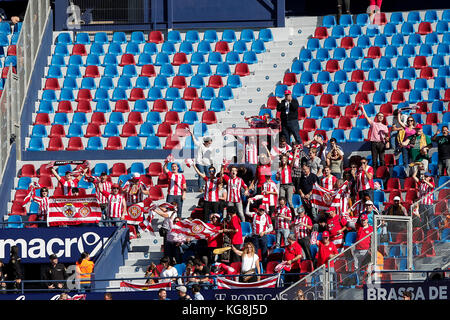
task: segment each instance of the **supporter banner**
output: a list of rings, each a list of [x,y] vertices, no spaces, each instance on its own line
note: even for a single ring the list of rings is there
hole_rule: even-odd
[[[223,135],[247,136],[270,135],[274,135],[276,134],[280,131],[276,129],[266,128],[229,128],[224,131],[223,130]]]
[[[80,256],[82,252],[89,252],[91,257],[95,257],[102,249],[105,245],[107,241],[116,230],[114,227],[69,227],[65,228],[32,228],[10,229],[2,229],[0,236],[0,259],[5,263],[9,262],[10,248],[15,245],[19,247],[19,254],[23,263],[48,263],[50,254],[56,254],[61,263],[74,263]]]
[[[408,290],[412,295],[411,300],[449,300],[450,292],[449,287],[450,283],[450,279],[441,279],[443,280],[433,281],[416,282],[400,283],[389,283],[369,286],[365,285],[363,286],[364,294],[364,300],[403,300],[403,293]]]
[[[120,290],[123,291],[157,291],[162,288],[169,290],[171,289],[171,282],[166,282],[158,283],[151,285],[146,285],[134,284],[124,281],[123,280],[120,284]]]
[[[208,225],[202,221],[198,219],[191,220],[187,219],[182,219],[178,224],[174,224],[171,231],[168,235],[169,241],[178,242],[184,242],[187,238],[194,239],[207,239],[216,236],[218,233],[212,228]]]
[[[279,275],[276,275],[259,281],[250,283],[246,283],[234,281],[228,278],[222,277],[218,277],[217,280],[217,285],[218,289],[238,289],[261,288],[272,288],[276,287],[279,279]]]
[[[327,210],[331,207],[335,207],[339,208],[341,206],[342,194],[346,191],[348,184],[348,180],[337,190],[329,190],[321,186],[317,183],[315,183],[310,200],[311,201],[311,205],[319,210]]]
[[[96,197],[96,195],[88,195],[84,196],[60,196],[50,197],[49,204],[49,211],[47,219],[48,226],[73,225],[84,223],[97,223],[101,220],[102,214],[100,206]]]

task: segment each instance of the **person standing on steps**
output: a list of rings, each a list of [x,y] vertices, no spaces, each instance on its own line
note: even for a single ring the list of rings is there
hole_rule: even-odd
[[[299,104],[297,99],[292,97],[292,94],[290,90],[285,90],[285,98],[281,100],[281,98],[277,97],[278,103],[277,107],[277,111],[280,112],[281,128],[281,135],[285,137],[288,144],[290,144],[291,138],[291,134],[293,135],[295,140],[298,144],[303,144],[299,133],[300,127],[299,129],[298,112]]]

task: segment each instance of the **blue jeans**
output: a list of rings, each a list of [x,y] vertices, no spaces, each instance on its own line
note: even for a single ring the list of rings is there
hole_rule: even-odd
[[[288,239],[289,233],[290,235],[290,230],[288,229],[283,229],[281,228],[276,231],[276,243],[279,248],[281,245],[281,239],[282,235],[284,239],[284,244],[287,245],[288,245],[287,241]]]
[[[177,204],[177,215],[180,219],[182,215],[182,207],[183,203],[182,196],[168,195],[167,196],[166,201],[170,203],[172,202],[176,202]]]
[[[200,172],[204,174],[208,177],[209,176],[209,172],[208,170],[209,166],[197,164],[195,164],[195,165]],[[198,178],[198,186],[200,190],[205,184],[205,183],[204,179],[200,176]]]
[[[290,139],[291,133],[294,137],[294,138],[298,144],[302,144],[302,142],[301,138],[299,134],[299,124],[298,120],[287,120],[286,123],[282,123],[281,128],[282,126],[282,130],[281,134],[285,136],[288,144],[291,144],[291,137]]]
[[[255,246],[255,250],[257,253],[258,249],[261,249],[261,252],[262,262],[264,266],[266,263],[267,258],[268,254],[267,239],[267,235],[265,235],[261,237],[258,235],[252,235],[247,239]]]

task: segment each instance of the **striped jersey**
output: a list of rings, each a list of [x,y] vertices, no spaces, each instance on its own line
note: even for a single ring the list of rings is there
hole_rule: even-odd
[[[213,202],[218,202],[219,200],[219,178],[210,179],[210,178],[205,176],[204,178],[205,182],[204,199],[204,201]]]
[[[280,216],[283,216],[288,217],[292,219],[292,216],[291,211],[289,207],[285,205],[284,207],[278,207],[275,216],[275,226],[277,230],[282,229],[289,229],[290,227],[290,221],[292,220],[289,220],[283,217]]]
[[[305,215],[301,217],[300,216],[296,216],[293,222],[293,225],[294,233],[296,236],[297,240],[309,236],[310,230],[305,226],[299,224],[301,223],[309,226],[313,226],[312,221],[310,217],[306,215]]]
[[[106,204],[108,203],[108,199],[102,194],[99,187],[96,188],[96,192],[97,200],[98,200],[100,204]],[[108,192],[109,193],[111,192],[112,182],[108,181],[104,181],[106,182],[99,182],[99,184],[98,185],[102,187],[102,189]]]
[[[321,186],[329,190],[334,190],[337,182],[338,180],[335,176],[330,174],[328,177],[323,176],[320,180],[320,182]]]
[[[265,182],[262,186],[261,191],[262,192],[264,197],[263,199],[263,203],[267,206],[276,206],[277,200],[277,194],[265,194],[265,192],[277,192],[278,194],[278,188],[276,184],[271,180]],[[267,207],[266,210],[268,209]]]
[[[224,174],[223,178],[224,180],[227,184],[227,201],[230,202],[236,203],[241,201],[241,189],[243,188],[247,188],[247,186],[243,180],[239,177],[232,178]]]
[[[184,190],[183,186],[184,184],[185,186],[186,182],[184,175],[179,173],[174,173],[170,171],[168,171],[169,184],[168,189],[168,194],[171,195],[176,196],[180,196],[182,195]]]
[[[434,186],[432,187],[431,187],[427,184],[424,182],[420,181],[418,185],[419,194],[419,198],[421,198],[421,203],[425,205],[432,205],[433,203],[433,191],[435,186],[434,182],[432,182],[430,183]]]
[[[271,218],[265,213],[261,215],[258,214],[253,212],[248,213],[252,218],[252,234],[254,235],[258,235],[262,232],[269,232],[273,230],[272,221],[271,223]]]
[[[32,199],[39,205],[38,216],[39,220],[44,220],[44,218],[48,215],[49,207],[49,198],[47,197],[38,197],[34,195],[33,194]]]
[[[362,191],[372,189],[374,189],[374,184],[373,177],[369,180],[366,175],[364,171],[361,168],[357,175],[357,177],[358,191]],[[373,175],[374,174],[374,170],[373,167],[369,166],[367,172],[372,174]]]
[[[103,195],[107,197],[108,199],[108,217],[111,218],[121,218],[122,214],[126,208],[125,209],[123,203],[124,197],[123,195],[119,193],[115,195],[111,193],[105,192],[107,191],[102,191]]]
[[[287,165],[284,166],[279,168],[280,184],[288,184],[292,183],[292,170],[291,166]]]
[[[257,164],[258,162],[258,150],[256,142],[250,143],[251,142],[247,142],[245,145],[245,159],[246,163],[253,164]]]
[[[60,183],[63,190],[63,194],[71,196],[72,194],[72,188],[76,188],[78,185],[79,180],[77,179],[69,180],[71,181],[64,179],[66,178],[62,177],[61,178],[59,182]]]

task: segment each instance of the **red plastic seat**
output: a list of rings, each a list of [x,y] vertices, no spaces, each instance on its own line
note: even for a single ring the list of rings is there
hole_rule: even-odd
[[[81,137],[71,137],[70,139],[69,137],[68,145],[66,149],[68,151],[75,151],[84,150],[84,146]]]
[[[93,112],[92,116],[91,117],[91,123],[99,125],[105,125],[107,122],[105,116],[106,115],[102,112]]]
[[[277,108],[278,102],[277,98],[274,96],[270,96],[267,101],[266,106],[266,108],[273,110],[275,110]]]
[[[164,37],[161,31],[155,30],[154,30],[150,32],[148,38],[148,42],[159,43],[163,43],[164,41]]]
[[[420,71],[419,78],[429,79],[433,79],[434,77],[434,72],[432,67],[426,66],[428,67],[423,67]]]
[[[47,164],[41,164],[37,173],[39,178],[43,176],[47,176],[49,177],[53,175],[50,168],[47,168]],[[40,185],[40,182],[39,183]]]
[[[122,141],[121,143],[121,138],[116,136],[112,136],[114,137],[109,137],[107,141],[107,146],[106,144],[105,150],[122,150],[123,148]]]
[[[402,191],[415,190],[417,190],[417,186],[416,182],[413,177],[406,177],[404,181],[404,185]]]
[[[116,101],[114,110],[112,111],[116,112],[120,112],[125,113],[130,112],[130,107],[128,101],[129,100],[119,100],[117,101]]]
[[[119,176],[127,174],[127,168],[125,163],[121,162],[117,162],[113,164],[110,171],[110,175],[113,177],[119,177]]]
[[[11,67],[7,66],[3,68],[2,71],[2,76],[0,77],[4,78],[7,78],[9,72],[9,68]],[[12,67],[12,71],[13,73],[17,73],[16,67]]]
[[[37,113],[35,119],[34,124],[49,125],[51,124],[50,118],[48,113]]]
[[[432,257],[436,256],[435,248],[434,246],[434,242],[429,240],[422,242],[420,257]]]
[[[84,77],[88,77],[97,78],[101,77],[101,75],[98,66],[94,65],[88,65],[87,67],[86,65],[85,73]]]
[[[122,55],[121,58],[119,65],[120,66],[122,67],[126,65],[136,65],[136,62],[133,54],[129,53],[126,53]]]
[[[406,101],[405,97],[402,91],[396,90],[394,90],[391,95],[391,100],[389,101],[393,104],[397,104],[402,103]]]
[[[44,90],[60,90],[60,87],[59,82],[57,78],[47,78],[45,82]]]
[[[418,199],[418,194],[416,190],[408,190],[406,193],[405,198],[405,202],[412,203]]]
[[[64,150],[64,145],[61,137],[59,136],[53,136],[55,137],[51,137],[49,140],[48,146],[46,150],[49,151],[60,151]]]
[[[383,263],[383,270],[397,270],[397,265],[396,258],[391,257],[389,258],[384,258]]]
[[[389,168],[386,166],[379,166],[377,169],[375,174],[376,178],[382,179],[386,179],[389,175]]]
[[[142,117],[142,113],[137,111],[133,111],[129,113],[127,121],[128,122],[133,124],[136,125],[142,124],[144,122]]]
[[[19,177],[36,177],[37,175],[35,167],[33,164],[24,164],[21,169],[20,172]]]
[[[399,79],[397,83],[397,90],[403,92],[409,92],[411,90],[411,86],[410,81],[409,79]]]
[[[14,194],[14,200],[12,201],[19,203],[23,203],[24,198],[26,197],[29,192],[29,191],[25,189],[20,189],[22,190],[16,190]]]
[[[353,70],[351,76],[351,81],[358,82],[363,82],[365,79],[364,71],[362,70]]]
[[[92,101],[93,99],[91,92],[89,89],[79,89],[76,100],[78,102],[84,100],[88,101]]]
[[[156,136],[161,137],[167,137],[171,135],[172,135],[172,131],[171,126],[169,123],[163,122],[158,127],[156,134]]]
[[[340,70],[340,68],[338,60],[332,59],[331,59],[326,62],[325,71],[332,73],[336,72],[336,71]]]
[[[442,99],[443,101],[448,102],[450,101],[450,88],[447,88],[445,91],[444,98]]]
[[[167,101],[163,99],[157,99],[159,100],[155,100],[153,104],[152,111],[159,112],[167,112],[168,110]]]
[[[345,49],[350,49],[354,47],[355,45],[354,41],[352,37],[343,37],[341,40],[341,45],[339,46]]]
[[[10,216],[11,215],[26,215],[26,210],[24,206],[19,202],[13,202],[11,208]]]
[[[391,103],[389,102],[385,103],[380,106],[380,112],[384,114],[385,117],[393,115],[393,107]]]
[[[133,89],[132,87],[130,94],[129,101],[144,100],[145,98],[144,90],[142,88],[134,87]]]
[[[340,129],[347,130],[352,128],[353,126],[350,118],[346,116],[342,116],[340,119],[339,117],[338,126],[337,128]]]
[[[181,122],[179,117],[178,112],[174,111],[167,111],[165,115],[164,122],[170,124],[177,124]]]
[[[150,64],[151,65],[146,65],[142,66],[141,71],[141,76],[150,77],[156,77],[156,72],[154,66]]]
[[[221,54],[225,54],[229,52],[230,50],[227,42],[225,41],[218,41],[217,43],[216,41],[215,50],[216,52],[220,52]]]
[[[298,120],[303,120],[307,118],[307,112],[305,107],[299,107],[298,110]],[[279,118],[279,116],[276,117]]]
[[[204,112],[203,111],[202,118],[201,122],[204,123],[209,124],[213,124],[217,123],[217,120],[216,115],[214,111],[209,110]]]
[[[179,137],[185,137],[190,135],[189,131],[187,130],[191,130],[189,128],[189,124],[185,123],[178,123],[175,129],[175,135]]]
[[[349,118],[354,118],[359,116],[358,109],[358,107],[352,104],[353,105],[350,105],[345,107],[344,116],[348,117]]]
[[[189,110],[196,112],[202,112],[206,111],[206,105],[204,100],[199,98],[192,100],[191,109]]]
[[[57,108],[56,113],[73,113],[73,109],[72,106],[71,101],[63,100],[61,101],[59,101]]]
[[[339,106],[333,105],[331,106],[329,106],[327,113],[327,118],[337,119],[341,117],[341,110]]]
[[[427,66],[428,66],[428,64],[425,56],[415,56],[413,62],[413,67],[416,69],[421,69]]]
[[[283,81],[282,84],[289,86],[296,84],[297,82],[296,74],[294,73],[286,72],[283,77]]]
[[[416,109],[416,113],[425,114],[429,112],[428,105],[429,104],[425,101],[419,101],[421,102],[417,102],[417,106],[420,108]]]
[[[35,214],[30,214],[28,218],[28,222],[33,222],[38,220],[38,216]],[[37,228],[38,226],[38,224],[36,223],[28,223],[24,226],[27,228]]]
[[[397,165],[397,164],[394,154],[385,154],[384,157],[385,165],[388,166],[393,166]]]
[[[370,101],[367,93],[361,91],[357,93],[355,97],[355,104],[357,105],[361,104],[359,103],[365,104]]]
[[[194,100],[198,98],[198,93],[196,88],[192,87],[188,87],[184,89],[183,95],[183,99],[189,101]]]
[[[421,228],[418,227],[413,229],[412,239],[413,243],[419,244],[417,243],[422,243],[425,237],[425,236],[424,232],[422,228]]]
[[[425,35],[433,32],[432,26],[430,22],[426,21],[422,21],[424,22],[420,22],[417,33],[423,35]]]
[[[149,197],[152,201],[156,201],[164,199],[164,195],[161,187],[159,186],[154,186],[149,189]]]
[[[374,81],[368,80],[367,80],[363,82],[362,87],[362,92],[366,93],[367,94],[373,93],[378,89],[376,89]]]
[[[7,52],[7,56],[16,56],[17,54],[17,49],[16,45],[12,45],[8,46]]]
[[[322,94],[320,98],[318,106],[325,107],[329,107],[333,105],[334,105],[333,95],[329,94]]]
[[[401,188],[400,179],[398,178],[389,178],[386,184],[386,191],[400,190]]]
[[[77,103],[77,107],[76,112],[91,113],[93,111],[91,106],[90,101],[82,100]]]
[[[182,52],[176,52],[173,57],[172,64],[173,65],[178,66],[184,64],[189,63],[186,53]]]
[[[168,150],[175,150],[182,149],[181,142],[180,144],[180,139],[175,135],[170,135],[172,136],[168,136],[165,141],[165,146],[164,144],[163,149]]]
[[[126,137],[137,136],[138,133],[136,128],[135,124],[127,122],[122,127],[122,131],[120,135],[122,137]]]
[[[382,54],[381,53],[380,47],[376,46],[372,46],[368,49],[367,58],[377,59],[380,58]]]
[[[323,87],[321,83],[313,83],[310,85],[310,89],[309,94],[316,96],[323,94]]]
[[[51,138],[54,137],[63,137],[66,135],[65,130],[63,125],[59,124],[53,124],[50,129],[50,132],[48,136]]]
[[[301,136],[302,141],[308,141],[310,140],[309,135],[309,131],[301,129],[299,131],[300,138]]]
[[[72,50],[72,55],[76,55],[87,56],[88,53],[84,44],[74,44]]]
[[[439,121],[438,113],[427,113],[425,124],[430,125],[436,125],[440,122]]]
[[[101,137],[102,135],[102,133],[99,124],[91,122],[87,125],[85,135],[83,135],[87,138],[94,137]]]
[[[328,31],[326,27],[320,26],[321,27],[316,27],[313,38],[323,39],[328,38]]]
[[[305,130],[309,132],[314,131],[318,129],[317,126],[316,120],[312,118],[306,118],[303,122],[303,130]]]
[[[41,170],[39,178],[38,183],[41,187],[47,187],[48,189],[52,189],[54,188],[52,179],[52,175],[47,175],[43,174],[43,172],[44,170]],[[42,165],[41,168],[42,169]],[[46,170],[48,169],[44,169]]]
[[[373,19],[373,23],[379,25],[384,25],[388,23],[388,20],[385,13],[383,12],[376,12]]]
[[[172,83],[171,87],[174,87],[179,89],[183,89],[187,87],[186,77],[178,75],[174,77],[173,76]]]
[[[237,63],[235,67],[235,71],[234,73],[235,75],[244,76],[250,75],[250,71],[248,65],[249,64],[243,63]]]
[[[211,75],[209,78],[207,87],[218,88],[220,88],[224,86],[222,79],[223,78],[219,75]]]
[[[148,170],[147,168],[147,173],[152,176],[158,176],[163,173],[163,167],[161,162],[151,162],[149,165]]]

